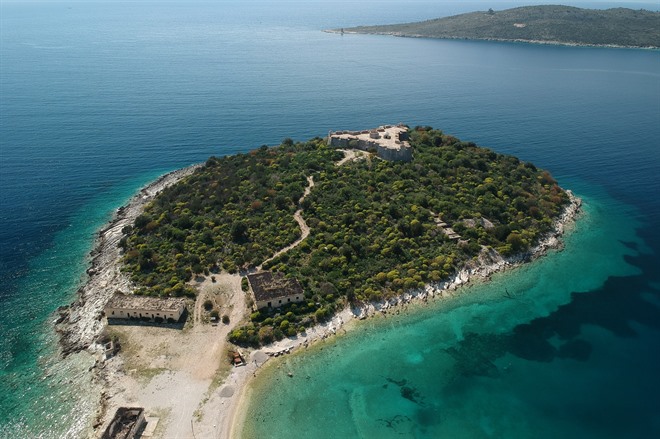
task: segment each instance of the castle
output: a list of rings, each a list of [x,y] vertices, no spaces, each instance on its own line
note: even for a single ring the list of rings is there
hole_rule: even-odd
[[[338,148],[346,148],[359,149],[364,151],[375,152],[377,156],[385,160],[392,161],[408,161],[412,160],[412,148],[408,142],[408,129],[403,123],[395,126],[391,125],[382,126],[376,129],[357,131],[342,131],[330,132],[328,136],[328,143],[331,147]]]

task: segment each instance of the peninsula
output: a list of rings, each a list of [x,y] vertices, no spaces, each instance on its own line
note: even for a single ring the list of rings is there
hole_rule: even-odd
[[[428,127],[384,126],[373,130],[331,132],[327,140],[318,138],[295,144],[288,139],[278,148],[262,148],[247,154],[208,159],[206,165],[178,184],[162,191],[136,220],[119,244],[124,251],[125,268],[138,286],[136,294],[159,296],[196,296],[190,280],[222,271],[248,273],[270,270],[299,283],[299,294],[269,292],[252,298],[266,306],[256,306],[248,324],[232,331],[229,340],[242,346],[266,344],[302,332],[312,324],[324,321],[347,304],[375,301],[399,295],[429,283],[445,280],[470,260],[490,251],[507,256],[523,253],[539,241],[568,202],[568,196],[548,173],[527,163],[460,140]],[[348,165],[336,166],[345,149],[367,153]],[[309,231],[305,240],[300,240],[302,227],[293,217],[298,208]],[[283,253],[277,251],[295,242],[299,244]]]
[[[500,154],[426,126],[409,127],[400,124],[359,131],[331,131],[328,136],[298,143],[286,138],[279,147],[262,147],[245,154],[208,159],[206,163],[168,175],[141,191],[100,234],[88,280],[79,293],[79,301],[60,312],[58,323],[66,355],[85,350],[97,358],[93,369],[106,388],[94,427],[95,435],[124,421],[109,418],[114,414],[137,413],[151,433],[165,437],[229,437],[245,383],[269,359],[333,334],[345,323],[379,313],[411,300],[449,299],[459,285],[538,257],[548,248],[560,245],[559,236],[579,210],[580,200],[561,188],[548,172],[514,157]]]
[[[379,34],[406,37],[508,41],[549,44],[643,48],[660,48],[660,12],[622,8],[615,8],[606,10],[581,8],[557,5],[541,5],[514,8],[500,11],[488,10],[412,23],[374,26],[364,26],[342,29],[335,29],[328,31],[338,33]]]

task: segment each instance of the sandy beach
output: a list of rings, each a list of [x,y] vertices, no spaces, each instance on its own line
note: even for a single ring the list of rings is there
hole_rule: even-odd
[[[130,282],[120,270],[120,255],[117,243],[122,235],[121,229],[134,221],[146,204],[161,190],[193,172],[196,167],[190,167],[164,176],[141,191],[124,207],[119,209],[116,216],[106,228],[101,231],[94,251],[88,281],[78,292],[79,298],[72,306],[60,308],[57,329],[61,336],[63,355],[84,351],[97,359],[93,371],[104,388],[91,437],[98,437],[109,423],[118,407],[144,407],[148,423],[143,437],[171,439],[188,438],[207,438],[222,439],[236,437],[240,428],[242,407],[249,402],[248,381],[258,373],[262,365],[342,331],[350,330],[349,323],[376,315],[385,315],[395,307],[415,301],[421,303],[431,300],[447,300],[460,292],[460,287],[475,279],[486,279],[495,272],[514,267],[543,255],[548,249],[561,247],[560,238],[566,226],[574,221],[580,210],[581,200],[570,193],[570,202],[563,213],[555,222],[553,231],[528,253],[511,258],[504,258],[494,251],[483,251],[480,257],[445,281],[425,286],[389,300],[347,307],[327,322],[313,327],[295,337],[290,337],[259,349],[239,349],[246,363],[237,367],[230,366],[229,352],[237,349],[226,341],[231,329],[249,316],[248,298],[241,288],[241,275],[224,273],[195,278],[190,284],[198,290],[196,300],[188,303],[189,318],[183,328],[141,325],[107,325],[102,315],[102,308],[115,290],[131,292]],[[102,331],[120,341],[121,350],[117,356],[106,359],[97,340]],[[210,301],[218,312],[229,317],[229,323],[212,323],[203,307],[205,301]]]

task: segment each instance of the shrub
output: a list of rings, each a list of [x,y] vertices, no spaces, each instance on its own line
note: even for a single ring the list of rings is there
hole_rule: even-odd
[[[272,342],[273,340],[273,328],[269,326],[263,326],[259,331],[259,341],[263,344],[268,344]]]

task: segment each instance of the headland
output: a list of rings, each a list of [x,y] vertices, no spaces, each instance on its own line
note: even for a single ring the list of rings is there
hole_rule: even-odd
[[[153,223],[156,217],[157,193],[164,191],[165,198],[182,189],[171,185],[182,180],[183,188],[191,191],[195,177],[208,182],[201,165],[172,173],[142,190],[100,233],[86,285],[79,291],[80,299],[69,308],[60,310],[59,329],[65,355],[83,350],[99,358],[93,370],[106,387],[95,425],[98,433],[105,428],[118,407],[143,406],[148,416],[148,427],[156,436],[171,437],[233,437],[232,430],[245,385],[265,362],[350,328],[346,323],[390,312],[391,308],[411,301],[448,300],[458,292],[458,287],[476,279],[486,279],[494,272],[517,266],[561,245],[560,237],[566,225],[576,220],[581,201],[569,192],[559,192],[557,184],[546,173],[516,159],[501,156],[423,126],[412,130],[412,161],[388,161],[361,150],[335,150],[331,137],[294,145],[286,141],[276,150],[262,149],[250,156],[281,164],[307,153],[319,167],[314,175],[301,175],[307,187],[298,186],[299,177],[294,180],[293,202],[278,201],[276,193],[264,192],[282,214],[299,232],[289,234],[289,244],[281,241],[260,242],[265,249],[259,267],[248,263],[240,267],[220,262],[220,267],[196,271],[181,288],[170,282],[171,294],[195,292],[188,302],[188,320],[182,327],[131,323],[106,327],[102,309],[116,291],[133,292],[143,288],[142,278],[127,270],[127,237],[166,225]],[[295,268],[297,259],[314,252],[304,244],[320,230],[328,233],[310,211],[318,210],[319,197],[311,205],[308,200],[337,177],[328,173],[350,173],[352,168],[366,172],[379,166],[387,173],[390,166],[409,166],[438,154],[463,161],[453,163],[467,173],[488,172],[488,164],[478,161],[482,156],[518,171],[528,190],[538,189],[539,202],[547,195],[548,218],[534,208],[529,212],[545,224],[532,241],[520,215],[511,217],[521,229],[500,229],[507,237],[499,246],[477,244],[482,240],[494,240],[498,221],[492,211],[489,220],[468,211],[455,214],[438,199],[437,206],[444,209],[441,216],[420,198],[413,211],[427,222],[420,228],[393,209],[391,218],[407,221],[408,227],[398,231],[408,244],[425,231],[447,249],[456,263],[443,259],[436,272],[427,277],[408,271],[410,282],[396,274],[382,280],[383,294],[374,294],[371,287],[356,290],[352,299],[337,298],[329,282],[312,284],[300,278],[304,289],[322,288],[324,297],[312,294],[305,302],[307,316],[294,314],[302,308],[289,305],[286,325],[276,309],[255,309],[255,300],[242,284],[242,276],[264,268],[285,273],[286,263]],[[252,245],[249,229],[228,227],[229,246]],[[107,357],[100,340],[110,338],[122,345],[118,355]],[[465,236],[452,237],[445,229],[451,229],[444,219]],[[457,185],[457,167],[444,176]],[[244,360],[232,368],[227,353]],[[393,250],[378,249],[377,258],[387,258]],[[219,168],[219,159],[210,159],[205,168]],[[479,175],[483,184],[495,184],[495,178]],[[210,309],[223,316],[223,324],[213,320]],[[365,269],[356,275],[365,279],[370,273]],[[227,343],[227,338],[243,345],[238,348]],[[526,173],[542,182],[537,187]],[[535,207],[519,203],[520,210]],[[534,200],[531,192],[526,192],[525,199]],[[328,253],[330,246],[325,243],[321,250]],[[393,186],[412,185],[413,180]],[[368,261],[367,249],[360,257]],[[484,188],[482,195],[497,188]],[[269,326],[279,318],[278,327]],[[178,226],[187,224],[178,217]],[[193,203],[189,191],[184,196]],[[256,200],[245,200],[252,207]],[[280,172],[279,181],[287,181]],[[303,161],[306,169],[311,161]],[[252,210],[248,215],[260,216]]]
[[[601,9],[587,9],[558,5],[537,5],[520,7],[498,11],[492,9],[412,23],[374,26],[363,26],[327,31],[332,33],[375,34],[419,38],[458,39],[517,42],[560,45],[632,48],[660,48],[660,12],[622,8]]]

